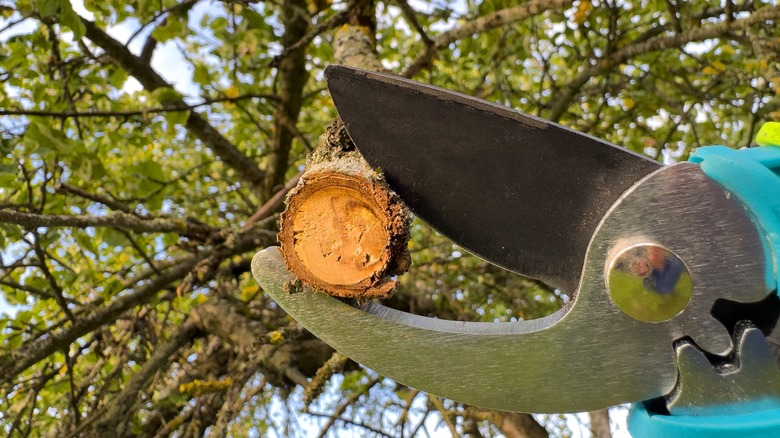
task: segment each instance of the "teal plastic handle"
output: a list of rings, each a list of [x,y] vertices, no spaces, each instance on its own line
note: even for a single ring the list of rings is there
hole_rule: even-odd
[[[777,290],[780,279],[780,147],[778,135],[767,137],[774,143],[754,148],[736,150],[721,146],[700,147],[692,154],[690,161],[699,164],[704,173],[717,182],[742,202],[751,215],[763,239],[767,268],[766,278],[767,290]],[[718,416],[675,416],[652,413],[644,403],[637,403],[632,406],[628,419],[628,429],[634,438],[666,437],[671,438],[780,437],[780,409],[773,409],[736,415],[726,415]]]
[[[719,183],[741,201],[749,212],[763,237],[767,263],[767,272],[766,279],[768,290],[777,290],[780,276],[780,144],[739,150],[730,149],[724,146],[714,146],[699,148],[692,154],[690,161],[698,163],[705,174]]]
[[[637,403],[632,406],[628,419],[628,428],[633,438],[736,438],[776,438],[780,436],[780,409],[737,415],[711,416],[704,417],[663,415],[650,412],[644,403]]]

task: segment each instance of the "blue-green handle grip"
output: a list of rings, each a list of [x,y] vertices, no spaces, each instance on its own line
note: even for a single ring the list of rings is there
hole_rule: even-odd
[[[766,278],[767,290],[777,290],[780,279],[780,142],[774,132],[770,144],[760,147],[738,150],[731,149],[724,146],[714,146],[699,148],[692,154],[690,161],[698,163],[705,174],[719,183],[729,192],[740,200],[751,215],[763,239],[767,268]],[[770,410],[737,415],[707,416],[676,416],[652,413],[644,403],[636,403],[631,409],[628,419],[628,429],[634,438],[667,437],[671,438],[780,437],[780,409]]]
[[[632,406],[628,419],[628,428],[633,438],[776,438],[780,436],[780,409],[736,415],[712,416],[701,417],[691,416],[675,416],[651,413],[644,403],[637,403]]]
[[[690,161],[698,163],[705,174],[719,183],[741,201],[750,213],[764,239],[767,264],[767,290],[776,290],[780,273],[780,145],[767,146],[738,150],[731,149],[724,146],[714,146],[699,148],[692,154]]]

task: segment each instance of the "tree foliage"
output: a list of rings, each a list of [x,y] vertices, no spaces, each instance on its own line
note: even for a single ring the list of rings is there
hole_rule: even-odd
[[[322,69],[331,62],[344,62],[351,46],[368,42],[375,51],[362,54],[390,71],[539,115],[666,162],[685,159],[692,148],[709,144],[748,146],[761,122],[780,119],[779,7],[768,1],[592,0],[380,1],[367,0],[211,1],[135,0],[126,2],[47,0],[0,0],[0,257],[0,290],[7,305],[0,319],[0,431],[11,436],[297,436],[342,431],[392,437],[442,430],[455,435],[547,436],[568,434],[568,423],[558,419],[487,411],[426,395],[396,384],[343,358],[289,319],[257,286],[248,271],[252,253],[275,243],[276,219],[285,192],[292,187],[308,154],[336,114],[323,82]],[[493,321],[538,317],[556,311],[570,296],[528,279],[509,274],[472,257],[421,224],[415,224],[412,242],[413,268],[389,303],[404,310],[451,319]]]

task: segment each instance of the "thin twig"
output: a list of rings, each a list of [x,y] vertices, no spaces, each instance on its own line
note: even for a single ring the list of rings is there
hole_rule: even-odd
[[[394,438],[393,436],[388,434],[381,430],[368,425],[362,422],[358,422],[350,419],[330,414],[321,413],[308,411],[307,413],[312,416],[328,418],[348,424],[363,428],[376,434],[388,438]]]
[[[558,121],[566,109],[584,85],[592,78],[603,73],[632,58],[657,51],[683,47],[688,43],[716,38],[740,30],[745,30],[754,25],[770,20],[777,20],[780,16],[780,6],[770,6],[756,11],[746,18],[729,22],[723,22],[709,26],[692,28],[684,32],[670,36],[653,38],[641,43],[627,45],[617,50],[609,56],[600,59],[573,79],[555,95],[555,100],[550,104],[551,111],[546,118],[552,121]]]
[[[346,22],[352,9],[358,2],[353,0],[347,6],[344,10],[337,13],[323,22],[316,25],[306,34],[296,42],[284,48],[282,52],[274,58],[272,64],[278,63],[281,59],[287,57],[290,53],[307,45],[316,37],[324,32],[336,27],[337,27]]]
[[[412,77],[430,63],[436,52],[453,42],[476,33],[480,33],[534,16],[538,15],[546,11],[561,9],[572,4],[574,0],[532,0],[520,5],[503,9],[487,15],[479,17],[438,35],[434,39],[434,44],[426,47],[425,51],[418,56],[403,72],[401,76]]]
[[[448,428],[452,436],[456,437],[460,436],[451,418],[452,413],[447,410],[444,406],[442,400],[438,397],[430,395],[432,396],[428,396],[428,400],[440,414],[445,424]]]
[[[128,206],[120,202],[105,196],[95,193],[89,192],[81,188],[67,184],[68,183],[59,182],[54,186],[55,193],[69,193],[91,201],[100,203],[114,210],[129,214],[133,214],[139,217],[145,217],[142,215],[135,214],[133,210]]]
[[[379,382],[379,378],[375,377],[370,380],[361,390],[353,392],[348,398],[338,405],[331,415],[329,415],[330,419],[320,431],[317,438],[324,438],[328,431],[335,423],[337,421],[341,419],[340,417],[348,407],[358,401],[359,397],[368,391]]]
[[[68,306],[68,303],[65,297],[63,289],[58,284],[56,279],[49,269],[46,263],[47,257],[46,253],[40,244],[40,237],[37,232],[33,231],[32,234],[34,237],[33,248],[40,263],[39,268],[43,274],[52,290],[52,295],[65,314],[71,321],[75,322],[76,318]]]
[[[269,216],[282,202],[287,193],[297,185],[305,170],[300,170],[297,174],[286,183],[283,188],[278,191],[253,214],[246,222],[243,227],[244,231],[257,222]]]
[[[189,9],[196,4],[198,0],[189,0],[176,4],[169,8],[163,9],[154,14],[148,21],[140,26],[134,33],[129,36],[127,43],[126,41],[125,47],[128,47],[136,37],[142,33],[148,26],[156,22],[158,19],[167,14]]]
[[[154,353],[135,375],[129,381],[118,395],[113,399],[104,416],[93,426],[100,436],[109,436],[114,434],[123,435],[119,431],[124,432],[125,426],[122,421],[130,407],[134,404],[146,383],[156,373],[168,365],[172,357],[177,351],[190,342],[197,332],[197,326],[190,321],[185,321],[168,341],[156,349]]]
[[[417,19],[416,15],[416,11],[412,8],[406,0],[396,0],[396,2],[404,15],[404,16],[411,26],[416,30],[425,46],[432,46],[436,44],[429,36]]]

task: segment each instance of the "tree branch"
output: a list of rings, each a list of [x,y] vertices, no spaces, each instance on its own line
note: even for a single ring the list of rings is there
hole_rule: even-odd
[[[401,74],[405,77],[412,77],[430,63],[437,51],[460,39],[476,33],[480,33],[537,15],[549,10],[556,10],[564,8],[572,4],[574,0],[532,0],[517,6],[503,9],[467,22],[460,26],[435,36],[433,45],[427,45],[425,49]]]
[[[454,422],[453,423],[451,416],[454,414],[444,407],[442,400],[438,396],[428,395],[428,401],[439,413],[443,421],[449,430],[452,437],[459,437],[460,435],[458,432]]]
[[[606,408],[595,411],[589,412],[590,422],[590,429],[592,434],[592,438],[611,438],[609,410],[610,409]]]
[[[282,52],[274,58],[274,63],[279,63],[284,58],[288,56],[293,52],[306,46],[316,37],[324,32],[337,27],[345,23],[347,20],[352,9],[357,2],[352,0],[343,11],[341,11],[330,17],[325,21],[314,26],[310,31],[295,42],[283,48]]]
[[[705,27],[697,27],[681,33],[667,37],[658,37],[641,43],[628,45],[616,51],[612,55],[602,58],[571,81],[562,88],[551,105],[550,113],[546,118],[552,121],[558,121],[568,106],[580,90],[589,80],[634,57],[657,51],[675,48],[681,48],[688,43],[720,37],[734,31],[746,29],[753,25],[770,20],[777,20],[780,16],[780,6],[771,6],[760,9],[744,19],[721,23]]]
[[[139,60],[147,65],[151,63],[151,59],[156,48],[158,44],[157,39],[150,35],[145,42],[139,55]]]
[[[435,42],[429,36],[417,19],[416,15],[416,11],[412,8],[406,0],[396,0],[397,5],[401,10],[408,23],[410,24],[412,28],[416,30],[425,46],[427,47],[435,45]]]
[[[318,434],[318,438],[324,438],[329,430],[341,416],[348,407],[358,401],[359,397],[368,391],[379,382],[379,378],[372,378],[363,386],[362,390],[353,392],[349,397],[337,406],[333,413],[329,415],[330,419],[323,427]]]
[[[535,420],[532,415],[524,413],[508,412],[481,410],[477,408],[470,407],[466,409],[470,415],[480,419],[489,421],[499,428],[504,435],[508,438],[547,438],[549,434],[546,429]]]
[[[389,438],[393,438],[393,436],[386,433],[380,429],[370,426],[367,424],[332,414],[328,414],[310,411],[306,412],[310,415],[318,417],[328,418],[334,423],[338,421],[364,429],[378,436]]]
[[[306,13],[306,0],[290,0],[285,2],[282,8],[282,20],[285,30],[282,41],[287,53],[278,63],[277,81],[280,85],[279,95],[280,101],[275,111],[274,118],[276,127],[269,150],[267,167],[261,199],[265,201],[271,198],[279,186],[283,185],[289,164],[289,157],[292,143],[297,134],[287,126],[295,126],[301,110],[303,89],[308,79],[308,73],[306,69],[305,46],[297,43],[306,36],[309,25],[309,19]]]
[[[244,180],[248,182],[256,191],[262,189],[265,174],[254,162],[227,139],[201,116],[195,112],[191,112],[185,124],[186,128],[206,145]],[[101,29],[94,23],[82,17],[86,30],[86,37],[104,50],[118,66],[124,69],[139,81],[147,91],[153,91],[160,88],[172,88],[163,78],[141,59],[133,54],[124,46]],[[180,108],[187,105],[181,98],[173,98],[165,103]]]
[[[251,320],[237,312],[233,304],[225,300],[210,300],[194,308],[191,313],[190,318],[194,324],[200,328],[203,332],[217,336],[236,348],[242,354],[248,354],[258,349],[262,343],[262,337],[268,332],[260,322]]]
[[[166,9],[163,9],[159,11],[145,23],[140,26],[128,39],[127,46],[150,25],[156,22],[161,16],[171,13],[186,11],[192,8],[199,0],[187,0]],[[144,45],[148,44],[148,39],[144,44]]]
[[[21,284],[11,281],[3,279],[0,279],[0,285],[2,285],[14,289],[21,290],[40,297],[46,299],[58,299],[53,293],[26,285]]]
[[[52,294],[55,300],[65,314],[71,321],[75,322],[76,318],[72,312],[68,307],[68,303],[65,297],[62,289],[48,267],[47,262],[47,254],[41,246],[40,243],[40,237],[37,232],[33,232],[34,239],[33,246],[34,251],[39,260],[39,268],[44,275],[50,288],[52,289]]]
[[[127,117],[140,116],[152,114],[175,112],[183,112],[218,103],[228,102],[232,103],[248,99],[263,99],[275,101],[279,100],[278,96],[267,94],[250,93],[234,97],[223,97],[205,100],[202,102],[194,104],[171,104],[164,107],[158,107],[145,109],[106,111],[60,111],[16,109],[0,109],[0,115],[11,116],[35,116],[52,117],[64,119],[73,118]]]
[[[58,350],[65,348],[77,339],[108,323],[115,320],[126,311],[149,300],[162,290],[167,288],[173,283],[186,277],[200,261],[209,261],[209,265],[216,264],[234,255],[243,253],[256,248],[267,246],[275,241],[275,233],[255,228],[227,237],[224,243],[208,251],[201,253],[199,257],[193,256],[185,257],[167,271],[117,298],[106,307],[96,310],[89,314],[80,316],[70,327],[56,332],[51,332],[32,342],[28,342],[18,349],[0,357],[0,382],[10,382],[15,376]],[[202,275],[201,281],[208,281],[214,270]],[[91,305],[92,309],[97,307],[96,303]],[[96,302],[103,302],[99,298]]]
[[[193,257],[189,257],[175,267],[145,284],[136,288],[130,293],[121,296],[115,300],[108,306],[89,315],[82,316],[68,328],[60,331],[51,333],[31,343],[24,345],[19,349],[0,357],[0,381],[10,382],[15,376],[58,350],[65,348],[80,337],[115,319],[127,310],[147,300],[176,280],[183,278],[194,266],[197,259]]]
[[[244,224],[243,228],[247,229],[255,223],[270,216],[283,202],[287,193],[295,187],[303,174],[305,170],[301,170],[292,178],[277,192],[260,207],[257,210]]]
[[[338,352],[334,352],[330,359],[318,369],[315,375],[304,388],[304,394],[303,398],[304,404],[307,408],[324,390],[327,383],[333,375],[342,371],[349,360],[348,357]]]
[[[78,228],[99,227],[107,227],[136,232],[171,233],[176,233],[187,237],[203,239],[218,231],[217,229],[201,224],[179,219],[156,218],[144,219],[132,214],[117,212],[102,216],[80,215],[51,215],[27,213],[6,209],[0,209],[0,222],[18,225],[30,229],[41,227],[74,227]]]
[[[171,357],[179,350],[190,342],[197,333],[197,327],[192,321],[187,320],[179,327],[171,338],[163,345],[156,348],[153,355],[144,363],[139,372],[135,374],[111,403],[103,417],[93,426],[97,436],[102,437],[123,436],[125,431],[125,419],[149,380],[159,371],[168,366]]]
[[[102,204],[113,210],[122,212],[128,214],[132,214],[141,217],[140,215],[136,215],[130,207],[120,202],[97,193],[91,193],[79,187],[74,186],[61,182],[55,184],[54,189],[55,193],[70,193],[82,198]]]

